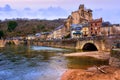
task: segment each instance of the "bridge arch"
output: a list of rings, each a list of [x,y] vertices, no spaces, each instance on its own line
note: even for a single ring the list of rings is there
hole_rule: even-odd
[[[11,45],[11,44],[15,45],[15,42],[13,40],[9,40],[5,42],[5,45]]]
[[[5,47],[5,45],[9,44],[13,43],[11,44],[19,45],[20,44],[19,40],[0,40],[0,47]]]
[[[99,46],[95,43],[88,42],[84,43],[83,44],[81,47],[82,50],[94,51],[98,51],[99,50]]]
[[[5,43],[6,41],[5,45],[8,41],[8,43],[16,44],[14,45],[19,45],[19,40],[6,40]]]

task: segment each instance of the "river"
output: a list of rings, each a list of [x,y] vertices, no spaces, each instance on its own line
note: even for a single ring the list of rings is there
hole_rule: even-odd
[[[12,46],[7,46],[4,48],[0,48],[0,80],[60,80],[61,75],[68,69],[71,68],[83,68],[83,69],[89,66],[98,65],[108,64],[107,63],[106,61],[102,61],[91,58],[85,57],[78,58],[72,57],[67,58],[62,55],[65,54],[73,52],[76,52],[73,50],[64,49],[48,47],[36,46],[16,46],[10,45]]]

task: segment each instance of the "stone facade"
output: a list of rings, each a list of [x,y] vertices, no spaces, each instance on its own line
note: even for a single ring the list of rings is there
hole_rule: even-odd
[[[116,35],[120,35],[120,26],[112,25],[108,25],[110,26],[102,26],[101,29],[101,35],[104,36]]]
[[[48,40],[53,39],[62,39],[65,35],[66,33],[66,29],[64,25],[62,25],[58,27],[47,36],[47,39],[50,39]]]
[[[89,35],[89,27],[87,26],[83,26],[82,31],[83,38],[84,37],[88,37]]]
[[[61,27],[60,29],[58,29],[54,31],[53,32],[53,38],[56,39],[62,39],[62,33],[61,35],[62,29]]]
[[[68,18],[65,23],[65,25],[69,31],[70,27],[70,25],[73,24],[77,24],[84,23],[88,22],[92,20],[92,10],[88,9],[85,9],[84,5],[80,5],[78,10],[73,12],[72,13]]]
[[[90,34],[92,36],[97,36],[101,35],[101,31],[102,23],[102,18],[99,19],[91,20],[89,26],[90,24],[89,28]]]
[[[81,33],[82,29],[82,25],[78,24],[72,24],[71,27],[71,32],[70,30],[71,34],[71,38],[78,38],[82,37],[82,31]]]
[[[73,12],[72,12],[71,16],[72,20],[72,24],[78,24],[90,21],[91,19],[92,21],[92,10],[88,9],[85,9],[84,5],[80,5],[78,10]]]
[[[113,25],[113,34],[119,34],[120,36],[120,25]]]
[[[41,41],[42,40],[46,40],[48,36],[50,33],[48,32],[42,32],[40,36]]]
[[[101,27],[101,35],[104,36],[108,36],[113,34],[113,27],[111,26],[103,26],[105,27]]]
[[[28,40],[32,40],[36,39],[35,35],[29,35],[25,38]]]
[[[50,32],[48,36],[47,35],[47,40],[49,40],[53,39],[53,35],[54,37],[53,32]]]
[[[64,24],[67,30],[66,31],[70,32],[70,27],[72,23],[71,19],[72,21],[72,17],[70,15],[65,22],[65,24]]]

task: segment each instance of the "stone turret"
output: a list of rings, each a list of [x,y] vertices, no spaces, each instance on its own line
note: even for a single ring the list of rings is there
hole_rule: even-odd
[[[90,20],[92,20],[92,10],[90,9],[88,9],[89,19]]]
[[[79,10],[84,10],[84,4],[82,4],[79,6]]]

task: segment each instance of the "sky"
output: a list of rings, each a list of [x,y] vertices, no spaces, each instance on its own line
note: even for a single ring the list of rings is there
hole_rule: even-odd
[[[84,4],[86,8],[92,9],[93,11],[93,18],[95,19],[100,18],[102,17],[104,21],[108,21],[114,24],[119,24],[120,22],[120,8],[119,6],[120,0],[0,0],[0,20],[9,19],[17,18],[21,18],[38,19],[49,19],[47,20],[62,18],[67,18],[71,13],[72,12],[78,10],[78,8],[80,4]]]

